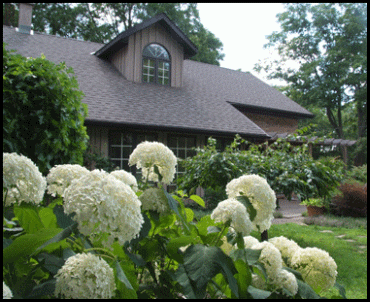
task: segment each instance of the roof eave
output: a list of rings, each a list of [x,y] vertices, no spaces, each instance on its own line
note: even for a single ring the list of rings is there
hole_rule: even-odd
[[[230,131],[224,131],[208,129],[194,128],[189,127],[169,126],[156,125],[148,124],[130,123],[126,123],[107,121],[88,119],[85,120],[85,125],[91,125],[111,127],[127,127],[131,127],[137,129],[149,130],[162,131],[176,132],[183,133],[188,133],[201,134],[223,136],[234,136],[237,134],[241,135],[242,137],[246,137],[265,140],[270,138],[271,136],[266,133],[264,135],[260,134],[250,133],[245,133]]]
[[[236,108],[238,109],[249,110],[247,111],[251,113],[264,114],[278,114],[281,116],[295,118],[313,118],[315,115],[311,113],[305,113],[294,111],[290,111],[278,109],[262,107],[261,106],[249,105],[232,102],[228,102]]]

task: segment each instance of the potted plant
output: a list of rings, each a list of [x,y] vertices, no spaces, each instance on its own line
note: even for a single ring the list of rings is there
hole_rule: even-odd
[[[324,214],[326,211],[326,210],[323,198],[310,198],[300,203],[303,205],[306,205],[307,209],[308,216],[315,216]]]

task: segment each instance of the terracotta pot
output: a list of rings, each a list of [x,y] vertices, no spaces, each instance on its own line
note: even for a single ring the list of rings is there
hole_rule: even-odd
[[[307,206],[307,210],[308,216],[315,216],[322,215],[324,214],[326,210],[325,207],[309,206]]]

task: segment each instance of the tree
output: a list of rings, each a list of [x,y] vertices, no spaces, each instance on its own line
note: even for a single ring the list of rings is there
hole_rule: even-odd
[[[181,29],[196,46],[200,52],[191,59],[197,61],[218,65],[225,55],[221,53],[223,44],[218,38],[201,24],[196,3],[91,3],[93,4],[81,3],[74,4],[66,3],[38,3],[34,6],[33,20],[34,30],[67,37],[102,43],[106,43],[118,35],[122,28],[126,30],[141,22],[151,18],[160,13],[166,13],[171,20]]]
[[[355,104],[357,112],[358,128],[357,137],[366,136],[367,122],[367,9],[367,3],[328,3],[315,5],[303,3],[285,5],[286,11],[277,15],[282,31],[274,32],[268,37],[269,43],[264,47],[275,47],[280,57],[278,60],[257,64],[254,70],[259,71],[264,70],[269,73],[269,78],[283,79],[288,83],[289,89],[293,92],[294,100],[306,107],[318,107],[325,108],[325,113],[328,120],[337,137],[342,139],[349,136],[344,130],[343,111],[351,104]],[[288,66],[288,61],[293,61],[299,64],[298,70]]]
[[[84,125],[84,120],[87,115],[87,106],[81,102],[83,94],[78,88],[77,80],[73,75],[73,70],[62,63],[57,65],[47,60],[43,55],[39,58],[26,58],[18,54],[12,54],[5,47],[3,42],[3,152],[16,152],[24,155],[33,160],[44,174],[56,164],[82,164],[88,138]]]

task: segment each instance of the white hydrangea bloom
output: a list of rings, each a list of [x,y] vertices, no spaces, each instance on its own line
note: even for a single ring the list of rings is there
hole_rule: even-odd
[[[13,295],[11,290],[10,289],[5,283],[3,280],[3,299],[12,299]]]
[[[138,186],[136,178],[131,173],[124,170],[114,170],[116,171],[112,171],[110,174],[115,177],[119,180],[130,186],[133,191],[136,192],[138,191]]]
[[[56,280],[55,296],[61,295],[63,298],[72,299],[111,299],[116,288],[113,269],[108,264],[106,261],[92,254],[77,254],[67,259],[65,263],[55,276]]]
[[[244,175],[240,177],[229,182],[226,187],[226,192],[229,198],[234,198],[238,196],[243,195],[247,196],[257,212],[256,216],[253,221],[254,230],[261,232],[269,229],[271,225],[274,211],[276,207],[276,197],[275,193],[271,188],[265,179],[257,175],[251,174],[253,175]]]
[[[170,209],[167,198],[165,194],[162,189],[158,188],[148,188],[141,194],[139,198],[142,203],[142,210],[152,210],[157,212],[161,214],[161,215],[165,215],[169,213]]]
[[[42,201],[47,185],[45,177],[43,177],[37,166],[32,161],[32,160],[22,155],[18,155],[17,153],[3,153],[3,203],[5,199],[5,206],[8,206],[14,203],[20,203],[22,202],[38,204]],[[8,190],[4,190],[5,187]]]
[[[77,180],[73,180],[71,184],[64,192],[64,210],[66,214],[76,213],[73,219],[78,222],[78,228],[82,234],[96,236],[106,234],[109,236],[102,243],[108,247],[112,244],[116,237],[121,245],[137,236],[144,221],[141,212],[141,202],[129,186],[104,171],[99,170],[95,170]]]
[[[129,158],[129,166],[136,164],[137,168],[142,169],[142,174],[143,180],[147,180],[157,182],[159,181],[158,176],[154,171],[154,164],[158,167],[159,172],[163,178],[162,181],[165,184],[169,184],[173,181],[174,177],[176,171],[177,159],[173,152],[167,147],[163,144],[158,142],[150,142],[146,141],[139,144],[132,153]]]
[[[281,254],[277,248],[271,243],[266,241],[258,243],[252,246],[252,249],[257,250],[262,250],[259,258],[259,262],[261,262],[264,266],[266,270],[267,275],[269,279],[274,279],[282,268],[283,261],[282,260]]]
[[[307,283],[316,291],[320,291],[331,287],[335,284],[337,273],[337,266],[333,258],[325,251],[318,248],[312,248],[302,248],[297,252],[293,256],[291,260],[291,267],[301,273],[304,280]]]
[[[293,296],[297,294],[298,290],[298,284],[296,278],[293,273],[289,272],[284,269],[281,269],[271,283],[279,289],[280,289],[284,288],[290,292]]]
[[[64,165],[57,165],[52,168],[49,172],[46,178],[48,185],[47,189],[49,194],[55,197],[56,195],[64,197],[64,190],[71,184],[72,180],[77,179],[91,172],[84,167],[76,164],[66,164]]]
[[[302,248],[294,241],[282,236],[279,237],[274,237],[269,239],[268,241],[272,243],[274,246],[278,248],[284,260],[289,267],[291,263],[291,260],[294,254]]]
[[[211,218],[216,222],[222,222],[226,223],[227,221],[232,220],[230,225],[236,232],[240,232],[244,235],[249,235],[253,228],[252,223],[249,218],[249,215],[244,205],[235,199],[231,198],[218,203],[217,207],[212,211]]]
[[[246,249],[251,249],[252,247],[253,246],[259,243],[260,243],[255,237],[251,236],[245,236],[243,237],[244,241],[244,245]]]

